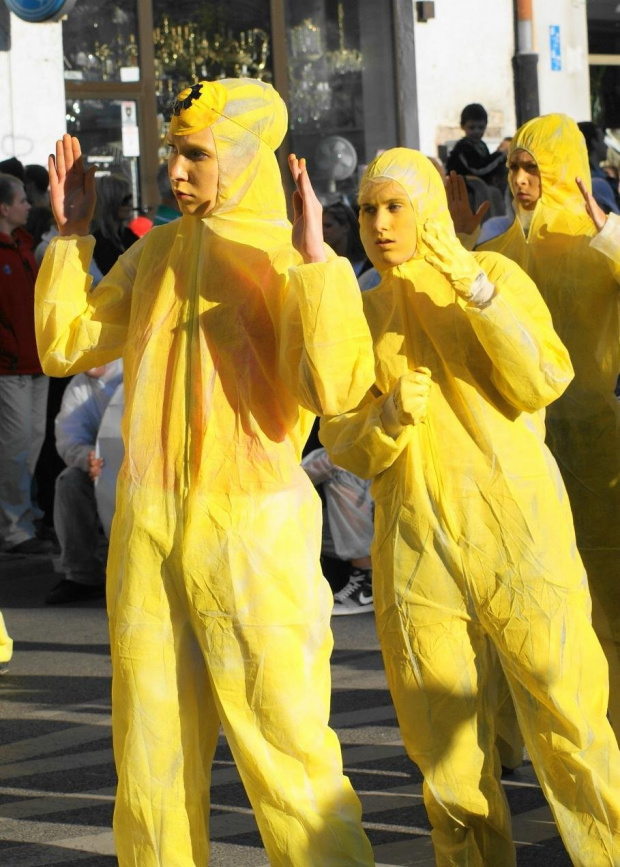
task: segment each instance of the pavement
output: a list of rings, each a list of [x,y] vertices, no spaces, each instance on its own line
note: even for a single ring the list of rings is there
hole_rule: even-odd
[[[116,781],[111,749],[110,718],[110,661],[106,615],[103,600],[57,607],[44,606],[44,596],[59,579],[48,557],[17,557],[0,553],[0,606],[16,647],[7,673],[0,678],[0,867],[71,867],[113,867],[117,865],[111,826]],[[372,842],[378,866],[387,867],[434,865],[429,826],[422,800],[421,774],[405,755],[386,684],[372,614],[334,618],[332,726],[336,729],[342,745],[345,768],[363,804],[365,828]],[[266,867],[267,861],[251,810],[223,735],[216,753],[212,783],[211,867]],[[528,761],[504,783],[512,814],[519,866],[566,867],[570,864],[531,766]]]

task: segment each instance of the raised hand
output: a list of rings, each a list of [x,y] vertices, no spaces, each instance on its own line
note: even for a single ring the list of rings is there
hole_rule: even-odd
[[[48,164],[50,180],[50,197],[52,209],[60,235],[87,235],[94,212],[96,198],[94,178],[96,165],[86,171],[84,168],[80,144],[77,138],[64,134],[63,139],[56,142],[56,154],[49,157]]]
[[[428,220],[419,228],[419,240],[425,246],[424,260],[446,277],[458,294],[466,301],[470,301],[479,287],[478,281],[479,277],[483,272],[475,257],[465,249],[457,237],[451,225],[446,221],[442,223]]]
[[[453,221],[456,233],[472,234],[481,222],[491,205],[490,201],[484,202],[480,205],[475,213],[471,210],[465,178],[452,170],[446,178],[445,185],[449,211]]]
[[[584,199],[587,213],[593,221],[597,231],[601,231],[607,220],[607,216],[598,204],[591,193],[587,189],[582,179],[576,176],[575,181]]]
[[[297,189],[293,195],[293,219],[292,242],[294,247],[302,256],[304,263],[325,262],[327,258],[324,247],[322,220],[322,207],[314,192],[307,172],[305,159],[299,159],[292,153],[288,159],[290,170]]]

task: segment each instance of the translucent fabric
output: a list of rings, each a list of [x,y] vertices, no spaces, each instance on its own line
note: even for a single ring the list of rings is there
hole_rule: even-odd
[[[405,189],[414,210],[420,242],[413,259],[383,272],[381,284],[362,295],[375,346],[376,384],[356,410],[322,422],[320,437],[335,463],[362,477],[374,479],[375,531],[372,553],[375,612],[388,681],[408,753],[425,774],[424,797],[430,819],[437,866],[481,867],[516,864],[508,811],[500,780],[500,760],[497,752],[498,658],[508,681],[528,751],[574,864],[603,866],[620,864],[620,756],[607,717],[607,666],[590,622],[590,599],[584,569],[576,549],[569,503],[558,469],[544,442],[544,409],[564,391],[573,376],[568,354],[552,327],[550,314],[531,279],[511,261],[492,253],[473,254],[497,292],[483,308],[463,301],[449,281],[426,261],[436,235],[454,235],[443,186],[431,162],[416,152],[397,148],[380,156],[369,166],[361,187],[371,179],[395,180]],[[433,376],[425,424],[407,425],[395,439],[385,432],[381,409],[401,375],[424,365]]]
[[[590,172],[584,139],[574,120],[556,113],[526,122],[513,139],[510,150],[525,149],[536,160],[541,176],[541,196],[535,208],[527,238],[517,218],[505,233],[483,244],[478,249],[499,251],[519,264],[534,280],[550,310],[555,329],[569,351],[576,376],[562,397],[547,409],[547,443],[559,465],[569,495],[575,523],[577,543],[587,571],[593,602],[594,625],[610,665],[610,719],[620,742],[620,406],[614,392],[620,366],[620,219],[612,214],[598,238],[574,178],[581,177],[590,187]]]
[[[2,614],[0,611],[0,663],[6,663],[10,661],[12,657],[13,647],[13,641],[8,634]]]
[[[315,414],[341,412],[359,402],[374,377],[371,341],[352,267],[344,258],[305,266],[292,244],[275,150],[286,130],[286,108],[270,85],[240,79],[204,84],[202,98],[213,92],[213,132],[219,168],[217,204],[207,218],[186,217],[150,231],[125,254],[92,293],[88,271],[93,238],[59,238],[52,241],[40,270],[36,303],[38,346],[45,369],[64,376],[123,356],[125,376],[124,461],[120,469],[108,567],[108,598],[113,668],[113,735],[119,781],[114,823],[120,865],[183,867],[208,864],[209,775],[221,722],[251,801],[270,861],[278,865],[371,865],[373,853],[361,827],[361,805],[344,775],[338,739],[328,726],[331,593],[319,570],[320,500],[298,462]]]

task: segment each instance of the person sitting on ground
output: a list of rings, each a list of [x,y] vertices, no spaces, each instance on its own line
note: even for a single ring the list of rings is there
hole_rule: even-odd
[[[313,450],[302,459],[302,466],[319,492],[323,503],[322,563],[325,576],[334,591],[334,605],[332,616],[355,614],[373,611],[372,570],[370,551],[373,535],[373,502],[370,493],[370,483],[333,464],[324,447]],[[343,582],[331,575],[330,564],[334,559],[338,563],[347,564]]]
[[[102,459],[96,456],[95,447],[100,423],[108,403],[122,381],[122,362],[118,360],[89,370],[72,378],[64,392],[60,411],[55,421],[56,449],[67,466],[56,479],[54,503],[54,527],[61,551],[60,567],[65,575],[46,597],[46,605],[56,605],[102,597],[105,590],[105,573],[104,564],[98,555],[100,536],[94,483],[102,470]]]

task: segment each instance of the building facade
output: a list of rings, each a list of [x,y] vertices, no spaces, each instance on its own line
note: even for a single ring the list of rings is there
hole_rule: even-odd
[[[540,112],[563,111],[580,120],[589,119],[593,105],[601,115],[614,103],[615,44],[608,34],[620,25],[619,4],[597,0],[493,0],[437,0],[433,4],[405,0],[133,0],[75,0],[64,20],[33,24],[18,17],[0,0],[0,75],[7,86],[0,93],[0,159],[15,155],[25,163],[44,163],[55,139],[66,130],[80,137],[87,160],[98,164],[100,171],[124,171],[133,181],[136,206],[145,211],[157,204],[155,175],[166,153],[163,145],[172,99],[180,88],[200,78],[248,75],[272,82],[289,105],[290,127],[285,148],[307,157],[315,184],[323,191],[354,192],[362,167],[381,150],[401,143],[435,156],[445,143],[460,137],[459,115],[467,102],[484,103],[489,115],[488,139],[491,144],[514,132],[517,125],[514,58],[519,49],[518,17],[531,6],[531,52],[537,57],[537,90]],[[604,94],[597,102],[590,89],[588,30],[606,35],[594,67],[594,84],[603,83]]]

